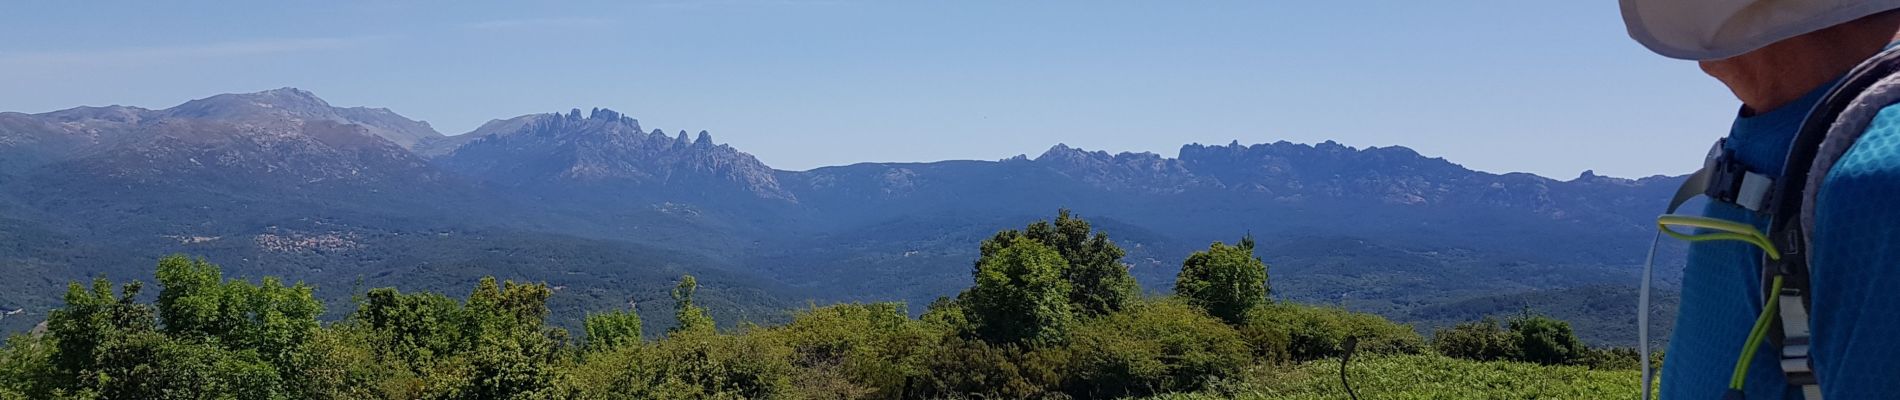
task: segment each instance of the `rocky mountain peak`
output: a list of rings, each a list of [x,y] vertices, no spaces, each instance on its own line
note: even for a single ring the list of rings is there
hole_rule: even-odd
[[[773,170],[750,155],[714,142],[709,132],[702,131],[689,143],[687,130],[670,137],[660,130],[643,131],[637,120],[608,109],[597,108],[584,115],[579,109],[536,117],[526,116],[485,125],[481,137],[471,139],[442,158],[444,165],[492,181],[518,185],[540,185],[550,182],[569,181],[587,184],[647,188],[653,186],[681,186],[695,188],[688,193],[714,193],[728,190],[749,193],[759,198],[792,200],[792,195],[778,186]]]
[[[325,119],[335,113],[333,107],[327,102],[310,92],[294,88],[287,87],[250,93],[221,94],[201,99],[193,100],[166,110],[170,116],[181,117],[212,118],[246,118],[279,117],[285,116],[318,119]]]
[[[222,94],[191,101],[159,112],[164,117],[210,120],[245,125],[269,125],[313,121],[330,121],[345,124],[361,125],[371,134],[403,147],[412,149],[420,143],[442,138],[442,135],[425,122],[409,119],[384,108],[338,108],[310,92],[301,89],[287,87],[251,93]]]

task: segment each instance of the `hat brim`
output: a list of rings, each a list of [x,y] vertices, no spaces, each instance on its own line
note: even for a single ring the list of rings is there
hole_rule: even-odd
[[[1761,6],[1761,0],[1699,1],[1675,0],[1619,0],[1623,18],[1630,36],[1653,52],[1672,58],[1703,61],[1725,59],[1743,54],[1783,40],[1900,7],[1900,0],[1850,1],[1827,2],[1815,1],[1781,1],[1773,5]],[[1732,10],[1719,25],[1719,32],[1699,32],[1695,29],[1685,27],[1708,22],[1713,13],[1722,13],[1725,6]],[[1700,9],[1687,9],[1683,6],[1706,5]]]

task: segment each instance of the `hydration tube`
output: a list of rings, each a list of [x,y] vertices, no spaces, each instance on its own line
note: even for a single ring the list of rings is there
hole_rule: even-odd
[[[1747,243],[1761,249],[1769,260],[1779,260],[1781,255],[1767,236],[1751,225],[1731,221],[1702,217],[1667,214],[1658,218],[1658,232],[1651,245],[1644,265],[1640,287],[1638,316],[1639,350],[1641,354],[1642,390],[1641,398],[1645,400],[1652,398],[1655,381],[1655,372],[1651,366],[1650,342],[1648,332],[1650,325],[1648,321],[1654,258],[1662,236],[1667,235],[1673,238],[1691,242],[1732,240]],[[1740,354],[1727,390],[1738,399],[1745,380],[1747,369],[1765,336],[1777,312],[1778,296],[1769,295],[1766,300],[1762,311],[1755,322]],[[1779,275],[1773,279],[1770,293],[1778,292],[1783,282]],[[1685,233],[1674,230],[1674,226],[1700,228],[1701,232]]]
[[[1653,262],[1662,234],[1660,229],[1652,241],[1643,269],[1639,292],[1639,302],[1637,311],[1639,342],[1640,363],[1642,381],[1641,386],[1641,400],[1651,400],[1655,373],[1652,369],[1649,333],[1650,288],[1653,272]]]

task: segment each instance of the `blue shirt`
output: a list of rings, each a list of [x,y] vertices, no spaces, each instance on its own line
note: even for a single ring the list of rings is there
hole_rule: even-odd
[[[1860,140],[1848,151],[1823,181],[1817,197],[1811,278],[1812,358],[1826,399],[1892,398],[1900,395],[1900,235],[1900,177],[1900,107],[1883,108]],[[1717,399],[1726,390],[1738,355],[1763,304],[1760,274],[1762,253],[1748,244],[1727,241],[1692,243],[1684,273],[1679,313],[1661,374],[1662,399]],[[1788,148],[1801,122],[1832,84],[1816,89],[1794,102],[1764,113],[1736,118],[1725,145],[1753,172],[1780,177]],[[1801,399],[1798,390],[1787,385],[1779,367],[1778,349],[1764,342],[1752,360],[1744,388],[1749,399]],[[1730,204],[1711,202],[1702,210],[1705,216],[1749,223],[1765,231],[1768,219]]]

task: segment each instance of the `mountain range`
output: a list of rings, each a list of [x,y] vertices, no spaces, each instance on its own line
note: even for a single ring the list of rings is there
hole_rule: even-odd
[[[527,115],[491,121],[468,133],[450,136],[384,108],[334,107],[308,91],[286,88],[253,93],[218,95],[159,110],[122,106],[86,107],[36,114],[0,112],[0,279],[0,312],[0,329],[19,330],[38,322],[69,282],[99,276],[147,280],[156,257],[173,252],[203,256],[239,276],[275,275],[317,284],[322,298],[344,300],[368,286],[456,292],[483,275],[548,282],[556,288],[556,319],[571,324],[585,312],[634,306],[651,322],[671,321],[666,290],[683,273],[698,276],[707,303],[722,321],[772,320],[810,302],[902,300],[918,307],[966,287],[978,240],[1070,208],[1127,249],[1130,270],[1149,293],[1166,293],[1183,257],[1211,243],[1254,234],[1271,269],[1275,298],[1381,313],[1428,329],[1454,321],[1533,308],[1598,323],[1578,327],[1593,342],[1627,342],[1634,311],[1602,302],[1605,293],[1629,293],[1656,214],[1683,177],[1611,178],[1586,172],[1571,180],[1476,171],[1399,146],[1356,148],[1335,143],[1187,144],[1175,155],[1090,151],[1057,144],[1041,154],[999,160],[853,164],[800,171],[778,170],[704,132],[668,134],[608,108]]]

